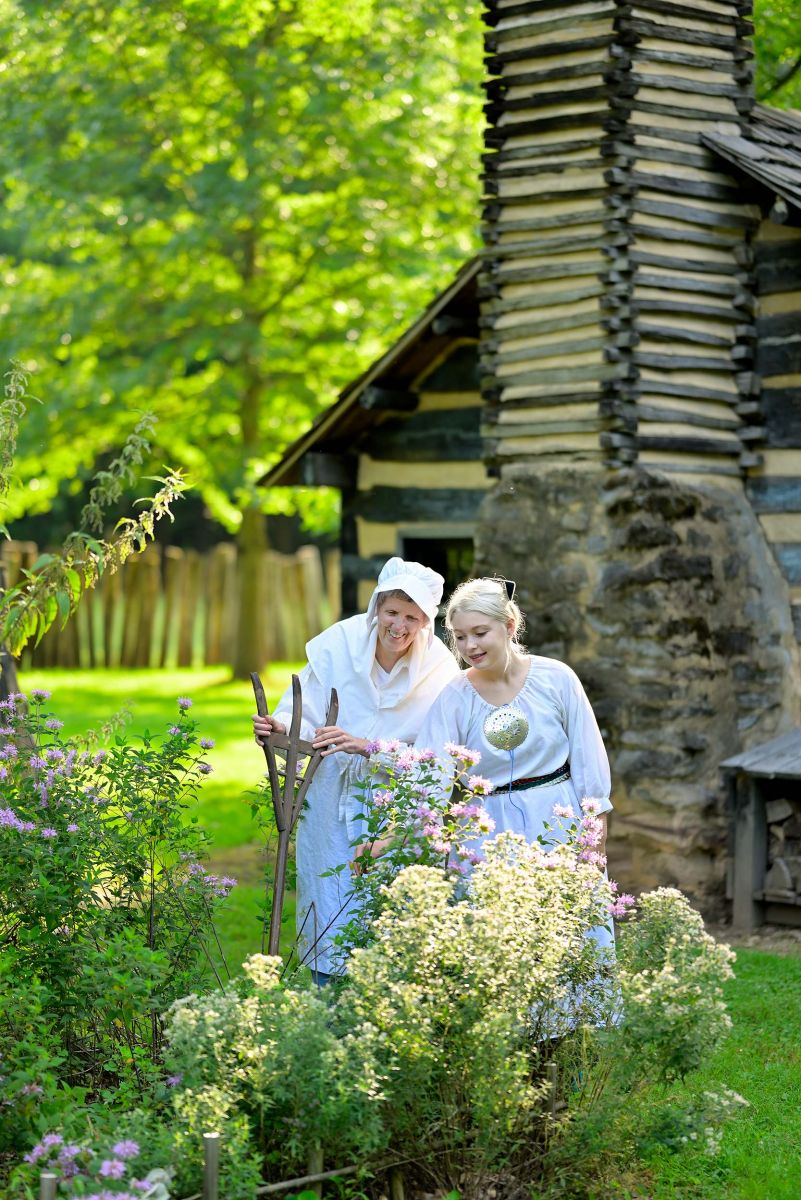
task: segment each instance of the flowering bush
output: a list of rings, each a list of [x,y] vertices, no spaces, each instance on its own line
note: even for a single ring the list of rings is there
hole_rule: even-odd
[[[384,908],[385,889],[405,867],[414,864],[435,866],[460,877],[481,860],[480,843],[493,832],[494,823],[479,800],[493,789],[491,783],[471,771],[480,758],[479,752],[451,744],[447,761],[438,758],[432,750],[418,750],[393,741],[375,741],[368,746],[370,754],[366,775],[359,785],[361,809],[357,817],[363,827],[353,844],[358,868],[352,875],[353,916],[336,940],[344,958],[353,947],[366,945],[374,938],[373,924]],[[346,868],[341,864],[328,874],[342,873]]]
[[[47,710],[48,692],[34,690],[28,699],[16,693],[0,705],[0,931],[4,968],[0,976],[0,1104],[13,1111],[34,1088],[46,1086],[36,1075],[30,1051],[30,997],[37,999],[37,1020],[61,1049],[49,1058],[51,1078],[93,1092],[129,1073],[144,1086],[149,1063],[158,1057],[161,1033],[160,1011],[217,969],[211,950],[213,913],[234,882],[208,874],[199,862],[206,836],[184,817],[209,766],[203,754],[214,743],[196,737],[187,699],[179,701],[177,720],[160,740],[147,734],[134,746],[118,735],[109,750],[61,740],[61,722]]]
[[[346,1012],[330,1007],[328,993],[285,987],[280,982],[281,959],[254,954],[244,964],[244,975],[224,994],[216,992],[204,997],[190,996],[175,1002],[168,1013],[166,1061],[174,1079],[173,1105],[177,1116],[184,1121],[187,1111],[210,1105],[225,1111],[227,1131],[231,1121],[246,1121],[256,1147],[272,1169],[303,1167],[309,1147],[317,1145],[325,1152],[362,1159],[384,1146],[386,1138],[380,1107],[385,1079],[378,1066],[377,1030],[369,1021],[354,1022]],[[198,1138],[206,1126],[194,1127],[194,1160],[199,1161]]]

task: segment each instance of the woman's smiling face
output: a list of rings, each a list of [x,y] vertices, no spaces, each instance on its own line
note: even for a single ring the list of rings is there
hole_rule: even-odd
[[[454,643],[459,654],[470,666],[478,670],[486,669],[503,670],[508,661],[511,630],[502,622],[475,611],[460,611],[451,617],[451,628]]]
[[[391,596],[381,602],[377,615],[378,627],[377,655],[382,666],[386,666],[386,658],[394,663],[408,651],[420,629],[427,625],[428,619],[420,607],[412,601]]]

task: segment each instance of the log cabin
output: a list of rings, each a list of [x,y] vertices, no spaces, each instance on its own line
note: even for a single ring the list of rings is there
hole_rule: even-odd
[[[496,573],[517,579],[531,649],[569,661],[586,684],[605,736],[616,782],[609,858],[620,881],[639,888],[669,883],[683,888],[711,910],[722,910],[730,870],[729,821],[719,763],[800,724],[801,690],[801,117],[754,103],[749,0],[707,0],[703,7],[665,0],[488,0],[482,248],[393,347],[338,399],[265,477],[266,485],[329,483],[342,488],[343,611],[362,607],[383,558],[398,551],[440,567],[450,583],[467,573]]]

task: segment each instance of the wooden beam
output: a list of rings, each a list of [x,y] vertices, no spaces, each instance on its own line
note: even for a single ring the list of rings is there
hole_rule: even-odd
[[[475,519],[480,505],[487,493],[482,489],[424,488],[377,486],[354,496],[354,513],[372,522],[395,524],[400,521],[429,521],[436,520],[471,521]]]
[[[801,476],[779,476],[751,477],[746,484],[746,491],[756,513],[801,513]]]
[[[304,486],[329,486],[337,488],[347,487],[356,479],[357,461],[354,455],[339,455],[311,450],[299,460],[299,483]]]
[[[383,411],[398,412],[413,411],[419,403],[419,397],[416,393],[406,390],[396,389],[386,386],[368,385],[362,392],[359,398],[359,403],[362,408],[372,411]]]

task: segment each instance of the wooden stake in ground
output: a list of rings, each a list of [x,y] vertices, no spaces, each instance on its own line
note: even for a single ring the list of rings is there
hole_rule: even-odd
[[[266,761],[278,837],[267,953],[271,955],[278,955],[281,921],[285,892],[289,842],[310,785],[322,758],[322,750],[315,749],[311,743],[300,737],[302,714],[302,695],[299,676],[292,674],[293,706],[289,734],[273,733],[261,741]],[[258,714],[263,717],[269,715],[264,689],[257,673],[252,673],[251,677]],[[325,725],[336,724],[338,712],[338,699],[336,690],[332,688]],[[276,749],[285,753],[285,766],[283,784],[280,779],[275,754]],[[297,770],[299,755],[309,757],[305,770],[299,781]]]

